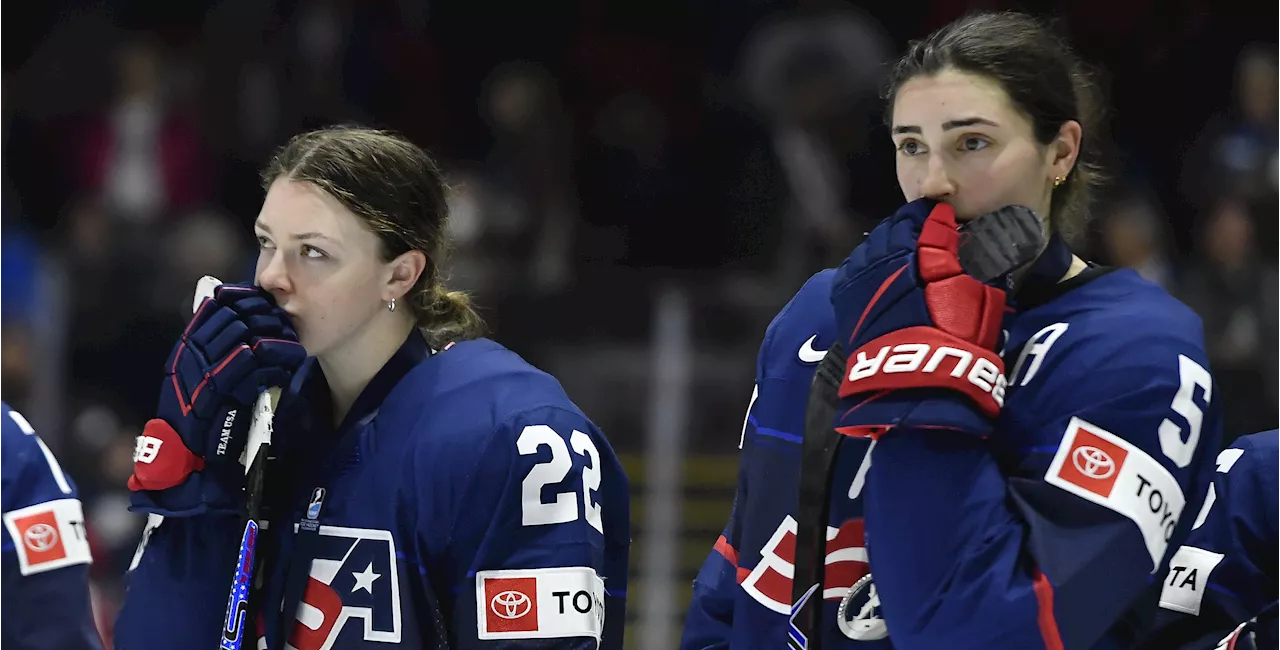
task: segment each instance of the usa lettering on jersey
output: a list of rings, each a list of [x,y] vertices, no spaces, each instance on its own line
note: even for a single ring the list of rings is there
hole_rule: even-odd
[[[14,510],[3,515],[4,524],[15,546],[21,574],[27,576],[77,564],[88,564],[93,562],[85,530],[81,504],[76,498],[59,499]]]
[[[1153,572],[1158,568],[1185,505],[1185,497],[1177,482],[1166,468],[1140,448],[1118,436],[1077,417],[1073,417],[1045,476],[1046,482],[1125,516],[1139,528],[1152,561]]]
[[[781,523],[761,551],[762,559],[741,582],[742,588],[764,607],[781,614],[790,614],[795,555],[797,523],[789,514]],[[823,599],[839,599],[844,597],[859,579],[869,574],[864,538],[863,519],[857,518],[847,521],[838,528],[827,526],[827,553],[824,572]]]
[[[605,613],[603,580],[591,567],[558,567],[541,569],[480,571],[476,575],[476,597],[478,638],[482,640],[590,637],[599,641],[602,635]]]
[[[394,538],[389,531],[321,525],[319,529],[318,549],[311,565],[309,578],[297,611],[295,624],[289,635],[288,644],[298,650],[329,650],[352,624],[352,618],[361,620],[356,632],[365,641],[396,644],[401,641],[402,628],[401,607]]]

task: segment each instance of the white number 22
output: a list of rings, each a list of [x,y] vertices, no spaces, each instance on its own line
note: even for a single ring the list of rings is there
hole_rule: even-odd
[[[547,425],[531,425],[525,427],[517,439],[517,448],[520,455],[532,455],[545,445],[551,452],[551,459],[534,466],[522,482],[522,524],[528,526],[567,523],[578,519],[578,494],[572,491],[556,493],[554,502],[542,501],[542,491],[545,486],[562,482],[574,467],[568,446],[590,462],[582,468],[582,498],[587,522],[603,534],[601,506],[593,502],[592,493],[599,490],[601,479],[599,453],[589,435],[577,430],[572,431],[568,445],[558,433]]]
[[[1158,434],[1162,452],[1180,468],[1186,467],[1192,460],[1198,443],[1204,414],[1194,400],[1195,388],[1199,387],[1204,392],[1204,401],[1207,405],[1211,399],[1212,389],[1212,377],[1204,368],[1193,360],[1183,355],[1179,355],[1179,366],[1180,386],[1171,404],[1172,410],[1180,415],[1186,420],[1189,431],[1184,441],[1182,428],[1169,419],[1164,419],[1159,426]]]

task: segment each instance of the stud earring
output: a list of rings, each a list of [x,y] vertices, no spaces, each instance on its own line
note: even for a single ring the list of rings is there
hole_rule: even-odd
[[[1054,180],[1054,187],[1056,188],[1060,186],[1064,181],[1065,179],[1061,176],[1057,176]]]

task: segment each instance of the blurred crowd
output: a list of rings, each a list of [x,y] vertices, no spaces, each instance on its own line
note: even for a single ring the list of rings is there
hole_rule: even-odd
[[[655,295],[677,285],[690,295],[694,340],[735,372],[696,367],[689,450],[731,454],[749,393],[755,350],[767,321],[810,273],[839,261],[870,226],[900,203],[878,92],[882,68],[907,42],[971,8],[1018,7],[1057,12],[1111,98],[1112,184],[1099,200],[1088,246],[1095,261],[1131,267],[1187,302],[1203,317],[1216,388],[1226,405],[1226,438],[1275,425],[1277,410],[1277,58],[1273,19],[1204,2],[1022,3],[907,0],[892,3],[792,2],[559,1],[491,6],[484,2],[193,0],[179,3],[41,2],[6,41],[3,65],[2,330],[3,398],[28,415],[82,489],[94,548],[97,593],[108,625],[142,522],[126,511],[133,438],[153,411],[162,363],[191,309],[192,288],[200,275],[249,280],[256,253],[250,227],[261,197],[256,168],[291,134],[310,127],[350,121],[396,129],[432,151],[447,168],[453,188],[451,283],[474,293],[495,338],[556,375],[624,453],[642,450],[642,388],[589,391],[594,368],[582,350],[648,352]]]

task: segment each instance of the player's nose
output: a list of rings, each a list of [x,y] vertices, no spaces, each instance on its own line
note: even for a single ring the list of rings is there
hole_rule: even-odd
[[[258,285],[275,296],[278,302],[283,297],[291,292],[292,288],[284,255],[280,254],[274,254],[260,264],[256,279]]]
[[[937,201],[948,201],[954,194],[956,190],[955,184],[944,161],[941,156],[929,156],[926,172],[920,183],[920,195]]]

